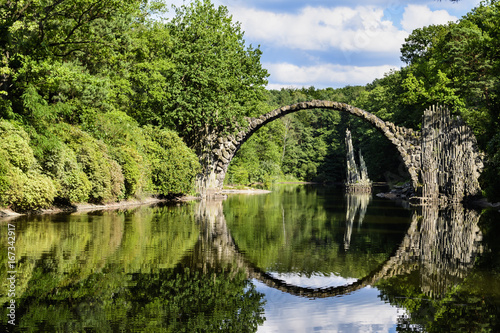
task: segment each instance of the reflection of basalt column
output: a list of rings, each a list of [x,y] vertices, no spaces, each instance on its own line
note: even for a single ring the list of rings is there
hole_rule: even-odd
[[[360,227],[364,219],[366,213],[367,207],[371,200],[371,195],[367,193],[361,193],[353,194],[349,193],[351,194],[346,194],[347,207],[346,214],[346,229],[344,235],[344,249],[349,250],[353,224],[356,216],[359,212],[358,224],[358,228]]]
[[[473,210],[467,210],[461,206],[451,206],[444,210],[439,210],[438,206],[423,206],[421,213],[414,212],[412,226],[407,235],[404,251],[400,251],[400,261],[417,262],[420,268],[421,286],[423,292],[429,296],[443,295],[450,287],[465,278],[467,271],[473,267],[476,256],[482,252],[481,243],[482,235],[478,226],[479,214]]]

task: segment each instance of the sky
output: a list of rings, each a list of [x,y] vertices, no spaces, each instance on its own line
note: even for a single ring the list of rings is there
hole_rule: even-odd
[[[357,291],[345,297],[337,297],[310,299],[291,295],[269,287],[256,280],[252,280],[257,291],[265,294],[264,316],[266,319],[262,325],[258,327],[257,333],[274,333],[285,332],[292,333],[315,332],[396,332],[398,319],[406,314],[405,310],[390,305],[379,298],[380,292],[377,288],[367,287]],[[328,277],[319,278],[315,277],[318,283],[311,283],[311,278],[304,282],[310,287],[316,284],[320,287],[331,286],[332,282]],[[298,281],[305,278],[284,279],[286,282],[301,285]],[[336,285],[337,280],[332,283]]]
[[[433,24],[445,24],[450,21],[455,22],[479,4],[481,0],[461,0],[457,2],[446,0],[329,0],[212,0],[213,4],[226,6],[233,19],[241,24],[246,44],[262,49],[261,64],[270,72],[268,89],[311,87],[322,88],[332,87],[337,88],[349,85],[364,85],[382,77],[391,70],[400,68],[405,65],[400,59],[400,48],[412,30]],[[173,0],[171,4],[182,5],[184,0]]]

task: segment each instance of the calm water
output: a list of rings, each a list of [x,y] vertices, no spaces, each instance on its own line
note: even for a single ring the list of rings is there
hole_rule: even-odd
[[[128,210],[31,217],[0,221],[2,235],[0,277],[4,282],[0,290],[1,314],[0,331],[57,332],[422,332],[500,332],[500,221],[498,212],[481,212],[458,207],[442,211],[431,207],[409,210],[393,202],[367,195],[348,196],[332,188],[308,186],[282,185],[269,194],[255,195],[230,195],[227,200],[136,208]],[[15,274],[11,272],[8,247],[15,247]],[[15,234],[15,243],[8,244],[9,229]],[[15,314],[14,325],[9,324],[9,314]],[[8,308],[14,299],[15,309]]]

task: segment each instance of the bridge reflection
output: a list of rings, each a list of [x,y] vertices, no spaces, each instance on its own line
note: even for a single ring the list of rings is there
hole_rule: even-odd
[[[203,269],[231,265],[234,270],[243,270],[249,278],[254,278],[268,286],[293,295],[311,298],[321,298],[345,295],[386,279],[415,272],[419,275],[421,291],[428,296],[443,295],[452,286],[464,279],[468,271],[473,267],[476,256],[482,252],[482,235],[478,225],[480,214],[476,211],[467,209],[460,205],[440,209],[436,206],[423,206],[413,212],[411,223],[399,246],[388,259],[366,276],[348,285],[322,288],[310,288],[293,285],[277,278],[253,264],[240,250],[232,237],[224,216],[222,200],[204,201],[198,205],[196,216],[202,230],[198,244],[194,250],[192,264],[204,265]],[[364,214],[370,200],[370,196],[351,195],[347,198],[346,229],[344,237],[344,247],[348,248],[355,218],[358,213],[358,226],[361,226]]]

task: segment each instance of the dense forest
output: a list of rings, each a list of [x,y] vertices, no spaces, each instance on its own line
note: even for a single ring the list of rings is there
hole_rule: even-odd
[[[0,7],[0,206],[20,211],[81,202],[103,203],[152,195],[167,196],[194,192],[195,179],[201,168],[196,156],[209,148],[206,140],[210,133],[233,130],[234,123],[245,123],[245,116],[257,116],[280,106],[313,99],[323,99],[349,103],[399,125],[419,129],[423,109],[436,103],[448,105],[454,114],[462,116],[476,134],[481,149],[486,152],[486,168],[482,181],[484,193],[493,199],[500,199],[500,128],[499,120],[500,64],[500,3],[495,0],[484,2],[456,23],[427,27],[413,31],[401,49],[401,58],[407,65],[365,86],[319,89],[314,88],[265,90],[268,74],[260,62],[261,50],[245,43],[243,32],[225,7],[216,7],[208,0],[198,0],[176,8],[172,20],[160,19],[168,7],[163,1],[74,0],[18,1],[5,0]],[[362,149],[372,180],[393,182],[406,181],[407,175],[395,149],[375,129],[355,118],[330,110],[311,110],[289,115],[264,127],[243,145],[231,164],[225,181],[232,184],[267,183],[278,180],[337,182],[343,180],[345,168],[344,130],[350,127],[356,148]]]

